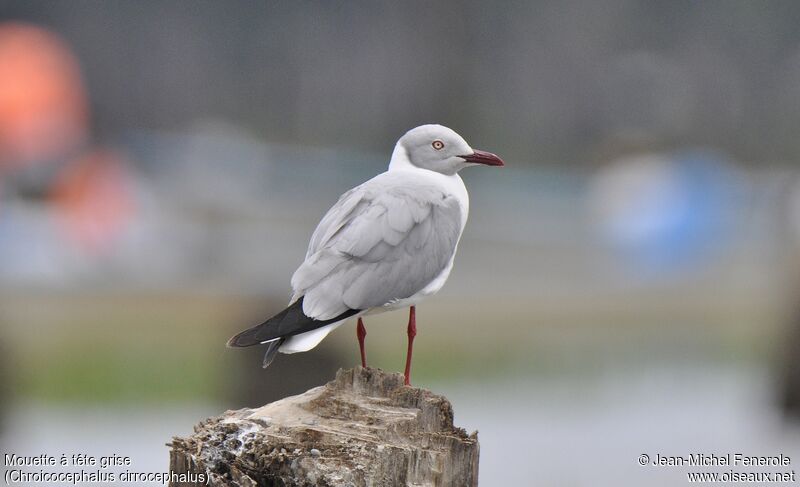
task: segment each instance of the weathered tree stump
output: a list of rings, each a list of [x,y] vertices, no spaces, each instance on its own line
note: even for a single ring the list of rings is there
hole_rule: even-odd
[[[477,432],[469,434],[453,425],[453,412],[449,400],[426,390],[403,386],[403,375],[387,373],[377,369],[356,367],[348,370],[339,370],[334,381],[299,395],[285,398],[260,408],[229,411],[218,417],[207,419],[196,426],[194,434],[187,438],[174,438],[171,447],[171,471],[177,473],[208,473],[211,486],[325,486],[329,487],[362,486],[477,486],[479,450]],[[169,484],[177,487],[190,484]]]

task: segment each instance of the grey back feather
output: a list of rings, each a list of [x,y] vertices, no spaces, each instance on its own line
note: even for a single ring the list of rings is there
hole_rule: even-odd
[[[421,290],[443,271],[450,262],[461,234],[461,211],[456,199],[437,186],[421,184],[412,174],[401,172],[386,172],[345,193],[324,217],[313,234],[305,261],[292,276],[293,301],[304,295],[304,311],[308,316],[322,320],[334,317],[350,309],[367,309],[410,297]]]

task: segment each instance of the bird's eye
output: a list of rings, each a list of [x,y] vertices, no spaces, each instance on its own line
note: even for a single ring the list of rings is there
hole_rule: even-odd
[[[440,150],[444,148],[444,143],[440,140],[435,140],[432,142],[432,146],[436,151]]]

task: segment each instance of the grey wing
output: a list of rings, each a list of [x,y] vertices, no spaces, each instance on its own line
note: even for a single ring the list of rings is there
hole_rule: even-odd
[[[462,229],[460,208],[456,199],[431,186],[415,187],[370,185],[366,183],[344,195],[323,219],[312,237],[306,260],[291,278],[296,300],[304,295],[304,311],[306,315],[322,320],[336,316],[350,309],[363,310],[413,296],[439,275],[448,265],[455,251]]]

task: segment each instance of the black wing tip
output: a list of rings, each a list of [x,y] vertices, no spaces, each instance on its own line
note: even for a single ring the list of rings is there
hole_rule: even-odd
[[[240,332],[228,340],[227,347],[232,348],[240,348],[269,343],[302,333],[307,332],[334,322],[340,321],[360,312],[360,310],[351,309],[331,319],[319,320],[306,316],[302,309],[303,297],[302,297],[279,313],[263,323]]]
[[[251,346],[257,343],[252,341],[244,342],[243,337],[246,333],[251,330],[247,330],[232,337],[227,341],[226,346],[228,348],[241,348]]]
[[[261,345],[270,344],[277,341],[283,341],[285,337],[279,337],[266,340],[259,340],[256,336],[261,325],[244,331],[232,337],[227,341],[226,346],[229,348],[242,348],[257,345]]]
[[[226,344],[227,348],[243,348],[258,345],[269,342],[273,339],[282,337],[271,337],[265,340],[259,337],[259,334],[267,327],[273,324],[274,319],[282,320],[287,313],[293,309],[301,308],[303,299],[301,298],[279,313],[260,324],[247,329],[235,335],[228,340]]]

